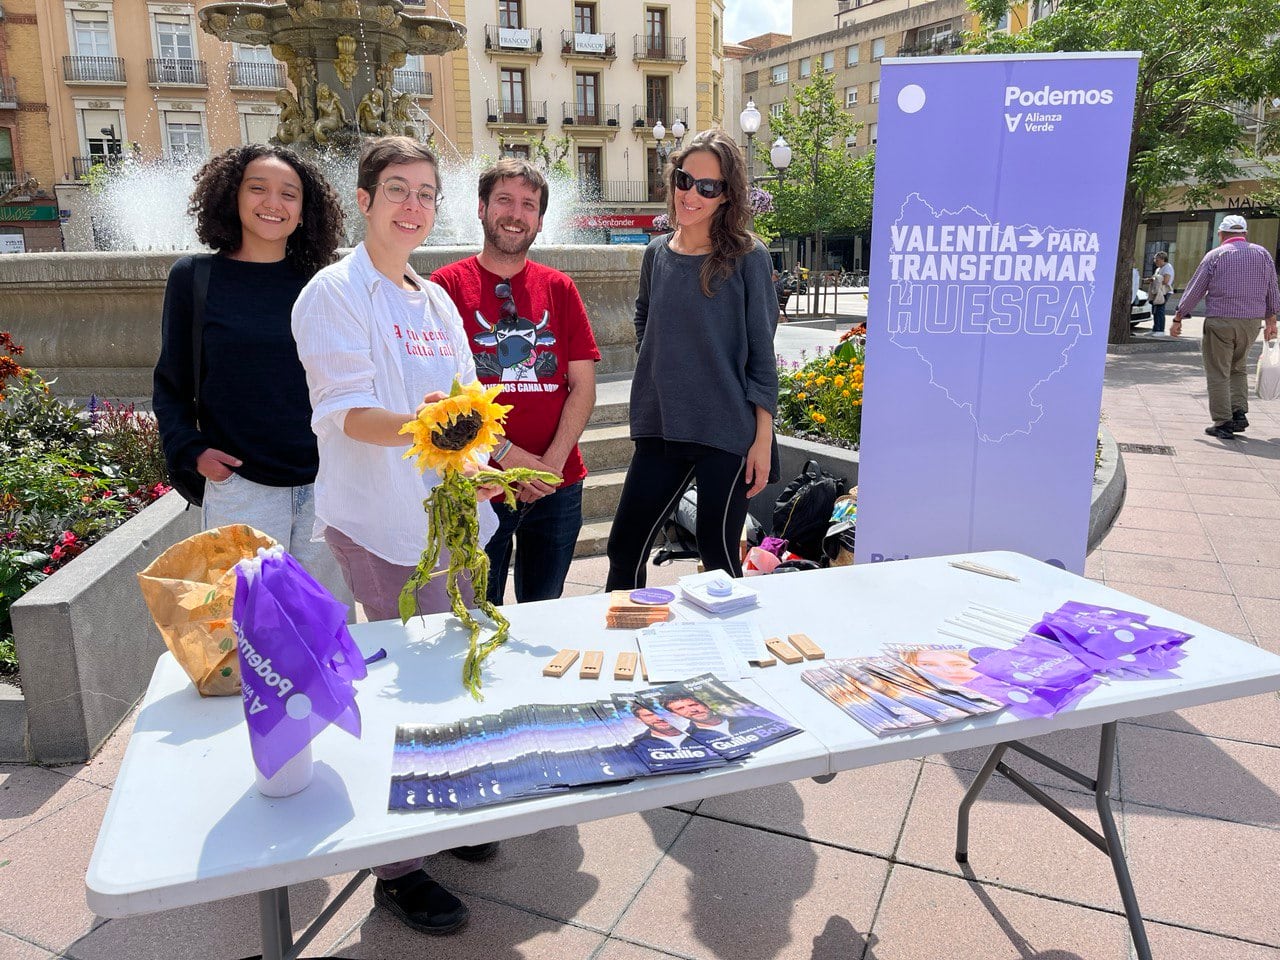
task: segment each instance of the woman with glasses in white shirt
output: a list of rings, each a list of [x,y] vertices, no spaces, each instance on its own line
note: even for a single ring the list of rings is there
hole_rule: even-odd
[[[417,564],[429,532],[422,502],[441,478],[432,471],[422,472],[402,456],[412,438],[399,432],[422,403],[444,398],[455,378],[465,384],[477,378],[461,317],[446,291],[417,274],[407,260],[432,230],[441,193],[437,160],[427,147],[408,137],[386,137],[367,142],[358,169],[357,202],[367,224],[366,237],[346,258],[316,274],[299,296],[293,311],[293,331],[307,376],[320,461],[315,487],[316,534],[327,542],[369,620],[398,619],[398,596]],[[421,858],[376,868],[375,901],[418,931],[440,935],[460,928],[468,917],[468,907],[424,873]],[[418,609],[426,614],[450,609],[443,576],[419,590]],[[492,508],[484,502],[479,507],[481,544],[488,540],[498,525]],[[490,857],[497,844],[452,851],[466,860]]]

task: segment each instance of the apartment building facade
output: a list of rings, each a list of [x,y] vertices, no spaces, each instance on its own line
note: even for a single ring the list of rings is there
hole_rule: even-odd
[[[682,127],[686,135],[722,123],[724,104],[723,0],[695,0],[691,3],[602,0],[464,0],[468,37],[466,50],[451,54],[458,112],[470,116],[470,131],[458,128],[459,151],[490,156],[536,156],[539,144],[556,143],[576,175],[580,200],[591,211],[579,222],[591,239],[603,242],[642,242],[665,204],[662,180],[663,159]],[[465,54],[465,71],[455,69]]]
[[[48,116],[42,81],[43,52],[39,42],[35,0],[0,0],[0,253],[61,249],[61,236],[58,208],[52,189],[56,176],[47,130]]]

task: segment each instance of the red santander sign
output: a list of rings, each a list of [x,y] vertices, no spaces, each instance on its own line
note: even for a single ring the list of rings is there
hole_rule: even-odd
[[[649,230],[653,229],[655,215],[592,214],[575,217],[573,222],[575,226],[582,228],[615,229],[636,228]]]

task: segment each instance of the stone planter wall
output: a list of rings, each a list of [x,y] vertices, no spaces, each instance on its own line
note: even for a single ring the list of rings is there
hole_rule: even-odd
[[[142,598],[135,576],[165,549],[199,530],[199,510],[187,508],[180,495],[172,492],[119,527],[13,604],[12,615],[23,689],[16,697],[11,686],[0,693],[0,761],[58,764],[84,761],[92,756],[145,691],[156,661],[165,648]],[[25,725],[25,736],[12,736],[17,725]]]

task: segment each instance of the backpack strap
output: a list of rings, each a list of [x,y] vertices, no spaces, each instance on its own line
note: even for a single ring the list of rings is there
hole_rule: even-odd
[[[192,344],[193,368],[193,387],[198,421],[199,413],[199,402],[202,368],[202,348],[205,302],[206,302],[211,272],[212,255],[200,254],[193,257]]]

